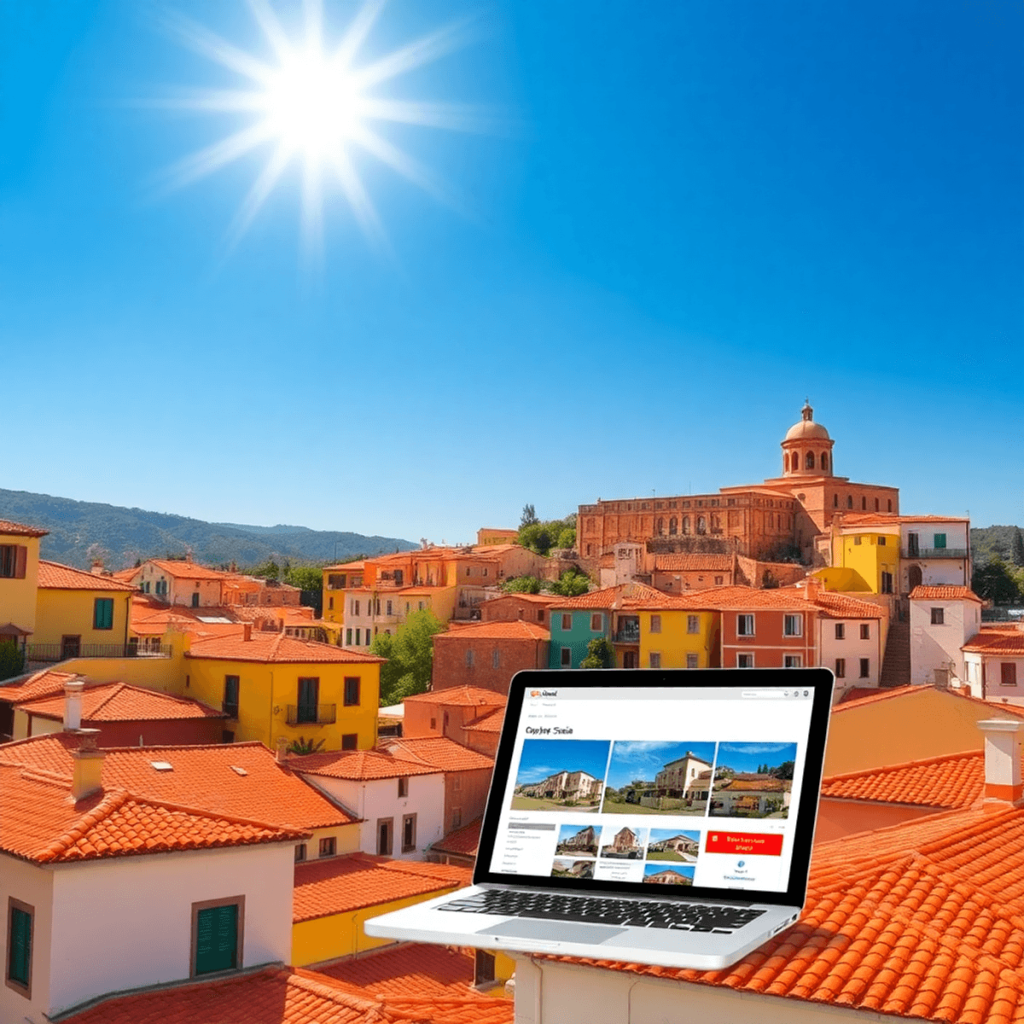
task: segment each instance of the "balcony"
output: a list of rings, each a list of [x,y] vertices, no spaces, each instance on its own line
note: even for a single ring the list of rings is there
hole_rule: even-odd
[[[622,629],[614,634],[613,642],[623,644],[639,644],[640,640],[640,631],[638,627],[631,629]]]
[[[965,559],[969,556],[967,549],[951,548],[921,548],[909,548],[901,550],[901,558],[906,559],[919,559],[923,560],[934,559]]]
[[[50,644],[38,643],[30,643],[25,645],[26,662],[54,663],[73,658],[171,658],[173,649],[171,645],[105,644],[87,644],[67,642]]]
[[[317,725],[332,724],[336,722],[336,704],[319,704],[317,705],[286,705],[286,721],[289,726],[304,725]]]

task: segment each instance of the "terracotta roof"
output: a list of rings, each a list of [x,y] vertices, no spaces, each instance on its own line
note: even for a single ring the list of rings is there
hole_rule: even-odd
[[[354,818],[286,768],[277,763],[273,754],[258,742],[198,746],[130,747],[105,749],[101,780],[105,789],[125,789],[138,796],[231,817],[302,829],[322,828],[354,823]],[[70,775],[72,764],[71,752],[80,742],[74,734],[56,733],[0,745],[0,764],[13,764]],[[171,770],[155,769],[154,762],[170,763]]]
[[[123,790],[105,791],[74,803],[70,800],[70,777],[36,772],[20,767],[0,765],[0,850],[37,863],[59,863],[110,857],[297,840],[310,834],[301,829],[275,827],[264,823],[236,819],[137,796]]]
[[[64,1019],[64,1024],[512,1024],[513,1005],[510,1000],[481,996],[438,995],[381,998],[317,972],[287,967],[265,967],[255,972],[247,971],[196,983],[144,989],[134,993],[112,997]]]
[[[536,594],[511,592],[485,602],[481,607],[485,608],[497,602],[505,601],[520,600],[532,603],[547,605],[564,600],[561,596],[545,593],[540,593]]]
[[[82,721],[117,722],[155,720],[176,720],[210,718],[224,718],[224,714],[191,699],[177,697],[118,682],[87,686],[82,693]],[[34,715],[63,720],[66,699],[61,695],[40,698],[20,704],[19,709]]]
[[[785,781],[774,778],[762,779],[751,779],[735,778],[727,780],[723,780],[715,786],[716,791],[721,790],[726,790],[734,792],[777,792],[786,791]]]
[[[434,636],[435,643],[439,641],[487,639],[517,639],[533,641],[550,639],[550,632],[548,628],[533,622],[522,620],[505,621],[501,620],[488,620],[465,625],[455,625],[446,632]]]
[[[413,861],[402,861],[360,853],[353,853],[338,857],[295,864],[293,908],[293,922],[300,922],[409,898],[466,886],[470,884],[472,872],[462,867]]]
[[[314,663],[382,663],[386,659],[313,641],[302,640],[282,633],[269,633],[253,630],[248,642],[240,635],[218,636],[193,640],[190,650],[185,652],[185,657],[222,660],[309,664]]]
[[[819,607],[827,618],[887,618],[887,612],[885,608],[872,602],[855,598],[845,594],[821,590],[815,595],[813,603]]]
[[[912,590],[909,596],[911,600],[971,600],[983,605],[984,600],[973,592],[970,587],[949,585],[931,586],[918,585]]]
[[[842,514],[842,525],[879,525],[925,523],[964,523],[969,522],[969,518],[965,516],[917,515],[909,515],[882,513],[853,513],[847,512]]]
[[[628,602],[635,602],[659,598],[664,595],[655,588],[636,582],[630,582],[590,592],[573,598],[565,598],[553,605],[552,609],[610,609],[614,607],[628,606]]]
[[[122,582],[110,576],[88,572],[53,562],[40,559],[37,579],[38,587],[46,589],[93,590],[104,590],[124,592],[131,592],[136,589],[130,584]]]
[[[323,572],[327,572],[344,569],[351,570],[364,569],[364,560],[362,559],[323,567]]]
[[[1010,808],[1001,812],[955,810],[820,845],[814,848],[807,904],[799,922],[729,968],[718,971],[681,970],[592,960],[583,962],[634,973],[912,1019],[967,1024],[1010,1024],[1024,1020],[1024,987],[1020,973],[1024,959],[1024,810]]]
[[[223,580],[239,575],[237,574],[214,569],[186,560],[149,559],[136,571],[141,571],[147,565],[151,565],[175,578],[195,580]]]
[[[482,818],[479,818],[469,824],[451,832],[432,844],[430,850],[434,852],[476,857],[478,849]]]
[[[308,774],[350,780],[369,780],[396,778],[417,775],[437,774],[438,769],[422,763],[401,758],[380,750],[327,752],[287,758],[288,769],[301,774]]]
[[[74,673],[61,672],[47,669],[35,672],[27,676],[14,679],[0,684],[0,703],[14,704],[54,694],[63,694],[65,683],[79,677]]]
[[[1002,627],[983,626],[981,631],[971,637],[961,649],[962,651],[996,655],[1005,655],[1013,657],[1024,657],[1024,629],[1016,626]]]
[[[731,572],[734,566],[734,557],[730,555],[695,553],[671,553],[667,554],[656,555],[654,561],[656,570],[663,571],[688,571]]]
[[[507,702],[507,696],[487,689],[464,685],[437,690],[404,698],[403,703],[434,705],[503,707]]]
[[[48,531],[11,521],[0,519],[0,534],[5,535],[12,535],[34,537],[40,537],[48,535]]]
[[[504,715],[504,708],[497,708],[481,715],[466,723],[463,728],[467,730],[472,730],[482,732],[499,734],[501,732]]]
[[[447,772],[485,769],[492,770],[494,764],[493,759],[444,737],[387,739],[380,745],[398,756],[416,759]]]
[[[835,798],[947,808],[970,807],[982,796],[984,785],[984,754],[981,750],[935,757],[826,777],[822,783],[822,795]]]
[[[863,696],[848,701],[844,700],[832,708],[833,713],[856,709],[861,706],[891,699],[895,699],[936,692],[937,687],[921,684],[913,684],[889,689],[877,689]],[[993,714],[1002,713],[1015,717],[1024,718],[1024,708],[1013,704],[986,700],[969,695],[959,690],[937,689],[943,696],[956,701],[964,701],[985,709]],[[983,742],[979,734],[979,746]],[[862,691],[866,688],[854,688]]]

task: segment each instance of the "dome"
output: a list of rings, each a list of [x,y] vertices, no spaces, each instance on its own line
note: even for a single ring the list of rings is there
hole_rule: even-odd
[[[784,441],[813,439],[830,440],[827,429],[822,425],[813,421],[813,409],[806,403],[802,410],[802,420],[791,427],[785,435]]]

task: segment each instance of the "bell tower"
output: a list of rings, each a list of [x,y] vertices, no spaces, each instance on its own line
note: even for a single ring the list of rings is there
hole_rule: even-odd
[[[802,419],[788,430],[782,443],[783,473],[784,478],[832,476],[834,472],[832,453],[834,442],[823,425],[813,420],[813,410],[806,399],[801,412]]]

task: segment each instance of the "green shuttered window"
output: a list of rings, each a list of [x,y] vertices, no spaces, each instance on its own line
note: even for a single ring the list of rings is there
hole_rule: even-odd
[[[31,970],[32,924],[33,915],[30,908],[13,900],[9,901],[9,925],[7,971],[7,979],[14,987],[29,989]]]
[[[94,620],[93,627],[96,629],[113,629],[113,612],[114,602],[112,598],[96,598],[94,604]]]
[[[238,968],[239,936],[239,903],[232,903],[204,907],[197,910],[195,916],[195,956],[194,973],[198,975]]]

